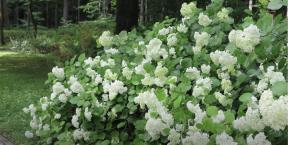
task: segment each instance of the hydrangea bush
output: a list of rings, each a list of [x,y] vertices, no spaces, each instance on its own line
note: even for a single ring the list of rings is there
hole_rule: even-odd
[[[50,74],[47,83],[51,84],[52,95],[40,99],[39,103],[23,109],[25,113],[29,113],[32,118],[30,125],[32,130],[24,132],[27,138],[33,138],[41,144],[76,145],[100,144],[98,145],[118,144],[123,145],[128,144],[143,145],[147,144],[190,145],[260,145],[283,144],[287,143],[288,131],[287,54],[287,20],[280,17],[274,17],[267,13],[262,13],[257,21],[248,17],[240,24],[234,24],[233,18],[229,16],[231,9],[222,7],[223,0],[215,0],[204,10],[197,8],[194,2],[184,3],[180,11],[183,17],[180,23],[169,20],[155,24],[152,30],[148,30],[141,34],[134,31],[128,33],[122,32],[118,35],[113,35],[108,31],[103,33],[97,41],[103,47],[103,51],[98,53],[94,58],[82,55],[67,62],[64,68],[54,67]]]

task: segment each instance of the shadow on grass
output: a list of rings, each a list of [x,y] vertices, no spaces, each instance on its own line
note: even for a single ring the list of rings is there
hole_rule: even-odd
[[[47,74],[51,69],[53,65],[53,57],[44,55],[18,53],[6,51],[0,51],[0,116],[0,134],[8,138],[12,142],[16,144],[33,144],[28,140],[24,136],[25,130],[29,129],[29,121],[30,119],[28,115],[22,112],[22,108],[27,107],[29,104],[34,103],[41,97],[49,94],[49,88],[44,83],[47,78]]]

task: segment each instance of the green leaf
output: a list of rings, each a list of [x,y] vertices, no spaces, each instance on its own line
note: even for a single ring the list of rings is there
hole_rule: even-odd
[[[268,9],[274,10],[278,10],[279,9],[283,6],[283,2],[280,0],[271,0],[268,4]]]
[[[191,86],[190,82],[186,81],[187,82],[183,82],[178,85],[175,90],[176,92],[185,93],[190,90],[192,86]]]
[[[214,116],[218,114],[218,110],[220,110],[215,106],[209,106],[206,111],[207,113],[207,115],[212,116]]]
[[[78,61],[81,62],[83,62],[84,61],[86,57],[85,58],[85,53],[81,54],[78,58]]]
[[[254,95],[250,93],[245,93],[241,95],[239,99],[241,102],[246,103],[250,102],[251,101],[251,97]]]
[[[146,72],[151,74],[154,73],[155,68],[156,67],[149,63],[145,63],[147,64],[143,64],[145,65],[143,66]]]
[[[235,118],[234,114],[230,111],[227,111],[224,113],[225,117],[225,122],[228,123],[234,123],[232,122],[236,119]]]
[[[144,130],[146,124],[146,120],[137,120],[134,124],[134,125],[137,131],[138,130]]]
[[[124,127],[126,123],[125,121],[121,122],[117,125],[117,127],[118,129]]]
[[[274,16],[268,13],[263,13],[265,14],[262,14],[260,18],[257,22],[257,24],[256,24],[261,31],[262,33],[263,31],[265,35],[266,34],[271,31],[272,31],[274,24],[273,17]]]
[[[178,96],[174,102],[173,103],[174,108],[176,108],[180,107],[182,100],[182,96]]]
[[[215,102],[217,102],[217,100],[214,95],[209,95],[205,97],[204,100],[205,103],[210,105],[214,103]]]
[[[288,93],[288,83],[283,81],[279,82],[275,82],[277,83],[273,84],[271,89],[274,95],[278,96],[285,95]]]
[[[167,97],[164,89],[156,89],[155,93],[157,97],[158,100],[161,101],[166,100]]]

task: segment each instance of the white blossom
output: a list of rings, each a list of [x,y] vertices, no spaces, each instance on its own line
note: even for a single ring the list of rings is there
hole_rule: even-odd
[[[108,31],[104,31],[101,36],[100,36],[98,40],[100,44],[101,45],[105,47],[108,47],[112,45],[113,43],[113,36],[110,35],[112,34]]]
[[[193,16],[195,12],[197,9],[196,4],[192,2],[188,3],[190,4],[184,3],[183,3],[181,8],[180,11],[181,15],[185,17],[189,17]]]
[[[199,19],[198,22],[199,24],[205,27],[211,24],[212,20],[206,15],[202,13],[200,13],[198,19]]]
[[[25,131],[25,137],[28,138],[33,138],[34,135],[33,134],[31,131]]]
[[[219,145],[238,145],[238,143],[233,141],[235,140],[225,132],[221,132],[223,133],[217,135],[216,138],[216,144]]]
[[[243,50],[244,52],[251,53],[254,49],[254,48],[258,43],[259,45],[260,39],[260,30],[255,25],[251,24],[242,31],[240,30],[232,30],[229,34],[229,41],[236,44],[236,46]]]
[[[146,45],[147,50],[146,48],[146,52],[145,55],[147,59],[152,59],[156,60],[160,59],[160,57],[164,58],[168,57],[168,52],[163,48],[161,48],[162,42],[160,39],[156,38],[155,38],[151,40],[150,41],[148,45]]]
[[[177,38],[175,33],[171,33],[173,34],[169,34],[167,38],[167,44],[168,46],[172,46],[176,45],[178,39]]]
[[[91,121],[92,115],[91,111],[90,113],[89,111],[87,107],[86,106],[84,114],[85,118],[89,121]]]
[[[195,114],[195,119],[194,119],[196,123],[202,123],[203,118],[206,116],[206,111],[202,111],[202,110],[199,105],[200,104],[195,105],[191,103],[193,102],[187,102],[187,104],[186,104],[189,111]]]
[[[216,123],[220,123],[225,120],[225,116],[223,111],[221,110],[219,110],[217,115],[212,117],[213,122]]]
[[[179,24],[177,27],[177,31],[183,33],[187,33],[188,29],[189,28],[184,25],[186,24]]]
[[[52,87],[53,93],[57,94],[55,95],[59,94],[64,91],[65,87],[59,82],[56,82]]]
[[[265,134],[262,132],[260,132],[253,138],[252,134],[249,135],[246,140],[247,140],[247,145],[271,145],[270,141],[267,140]]]
[[[104,93],[108,93],[109,95],[109,99],[112,100],[119,94],[122,94],[128,90],[127,87],[124,87],[124,83],[122,81],[116,80],[112,82],[110,82],[106,80],[107,81],[103,81],[103,89]]]
[[[72,84],[71,84],[70,88],[73,93],[80,93],[84,91],[84,89],[82,85],[77,81],[75,82]]]
[[[204,46],[208,45],[210,37],[212,36],[206,32],[200,32],[202,33],[196,32],[194,34],[194,38],[196,42],[196,46],[202,48]]]
[[[61,80],[64,79],[64,74],[65,76],[64,72],[64,69],[63,68],[59,68],[58,66],[54,67],[53,66],[52,72],[54,76]]]
[[[217,50],[215,52],[211,52],[210,55],[210,57],[214,64],[218,65],[221,64],[221,65],[229,68],[230,67],[234,66],[237,62],[237,58],[233,56],[229,53],[225,51],[221,51]]]

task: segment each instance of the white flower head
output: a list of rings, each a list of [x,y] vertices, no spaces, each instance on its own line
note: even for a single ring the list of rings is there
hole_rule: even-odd
[[[181,15],[185,17],[192,17],[197,9],[196,4],[192,2],[188,3],[190,4],[184,3],[183,3],[181,8],[180,11]]]
[[[65,76],[63,75],[65,75],[64,70],[63,68],[59,68],[58,66],[54,67],[53,66],[52,72],[54,76],[60,80],[64,79]]]
[[[34,135],[33,134],[31,131],[25,131],[25,137],[28,138],[33,138]]]
[[[113,36],[111,36],[111,32],[109,31],[104,31],[101,36],[100,36],[98,40],[100,44],[101,45],[105,47],[110,47],[113,43]]]
[[[198,22],[199,24],[205,27],[211,24],[212,20],[206,15],[202,13],[200,13],[198,19],[199,19]]]

